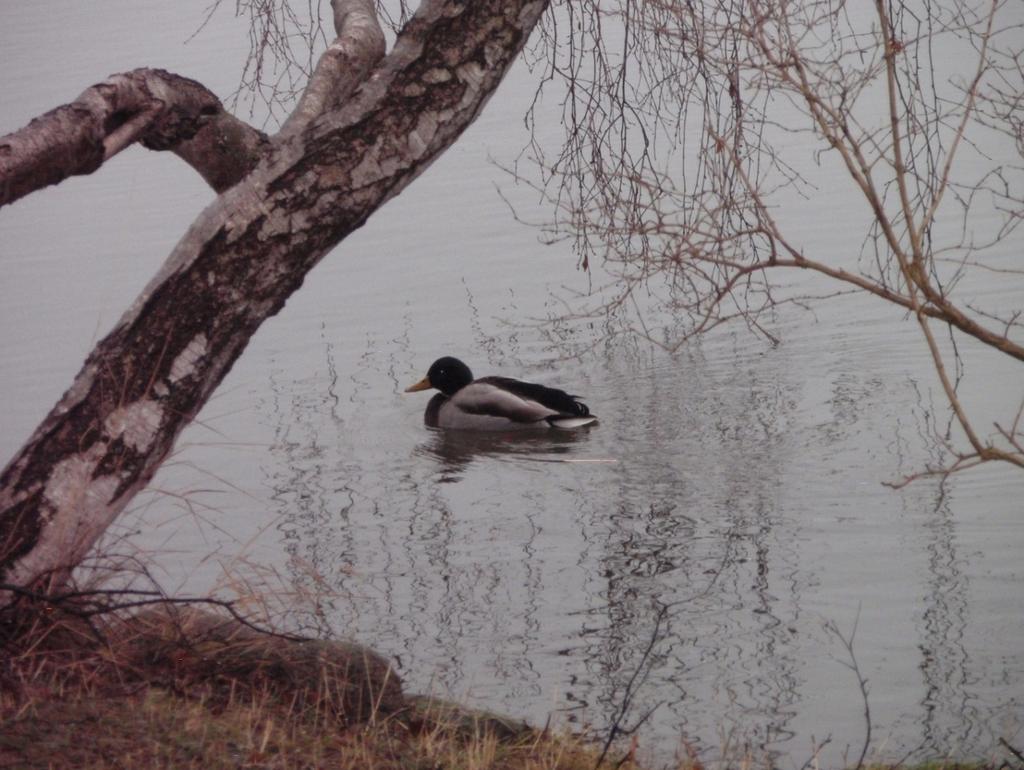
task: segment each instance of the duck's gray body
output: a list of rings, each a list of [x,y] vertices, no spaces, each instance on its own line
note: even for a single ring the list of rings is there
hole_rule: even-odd
[[[595,422],[597,418],[585,411],[581,414],[578,407],[571,413],[561,411],[502,387],[499,378],[481,378],[462,388],[450,397],[440,393],[433,396],[427,407],[424,417],[427,426],[455,429],[498,430],[531,429],[556,427],[567,428],[578,427]]]

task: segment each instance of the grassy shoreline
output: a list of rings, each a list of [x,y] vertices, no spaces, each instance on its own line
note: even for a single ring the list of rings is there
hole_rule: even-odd
[[[216,704],[153,686],[113,695],[66,688],[36,693],[33,702],[12,711],[7,702],[0,702],[0,768],[94,768],[98,770],[166,768],[293,770],[316,768],[350,770],[595,770],[601,750],[575,736],[532,729],[512,732],[496,729],[492,716],[481,717],[454,704],[428,702],[409,712],[381,716],[356,725],[339,724],[314,711],[303,713],[273,697],[259,697]],[[905,770],[1017,770],[1021,765],[978,762],[936,761],[901,767]],[[610,753],[601,766],[623,770],[654,770],[629,756],[629,747]],[[706,770],[698,760],[673,765],[680,770]],[[753,768],[749,761],[738,760],[721,767]],[[864,770],[893,770],[900,766],[871,764]]]
[[[100,627],[62,615],[54,622],[44,611],[16,633],[0,624],[0,700],[0,769],[96,768],[100,770],[156,768],[257,768],[267,770],[338,768],[342,770],[578,770],[595,767],[600,753],[578,737],[534,729],[522,722],[434,698],[407,694],[387,661],[372,650],[350,643],[298,638],[256,630],[235,618],[168,605],[155,611],[109,619]],[[619,752],[608,757],[625,770],[639,769]]]
[[[578,770],[595,767],[597,753],[577,739],[530,730],[513,735],[495,730],[487,720],[474,722],[468,712],[455,719],[452,708],[427,708],[385,715],[352,725],[341,724],[313,710],[305,713],[272,697],[260,697],[215,705],[149,685],[133,693],[89,697],[86,693],[51,692],[13,715],[6,709],[0,710],[0,768],[96,768],[100,770],[122,768],[260,768],[282,770],[305,768],[338,768],[344,770],[465,770],[539,768]],[[629,760],[620,767],[638,768]]]
[[[36,621],[31,632],[8,637],[0,664],[0,770],[56,768],[138,769],[147,768],[185,768],[285,770],[336,768],[343,770],[595,770],[598,766],[623,770],[656,770],[636,759],[636,743],[617,745],[602,758],[602,748],[575,735],[537,729],[517,720],[466,708],[440,699],[406,694],[387,662],[373,651],[352,644],[301,639],[258,631],[235,619],[209,613],[166,609],[117,619],[98,634],[94,624]],[[1024,770],[1024,763],[1012,758],[1002,763],[938,761],[903,767],[907,770]],[[713,762],[714,768],[768,769],[768,765],[746,757]],[[695,756],[672,766],[673,770],[707,770]],[[894,770],[895,766],[872,764],[869,770]]]

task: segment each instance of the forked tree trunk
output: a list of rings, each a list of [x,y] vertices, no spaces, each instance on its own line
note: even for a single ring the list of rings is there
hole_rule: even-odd
[[[267,139],[201,96],[169,109],[174,95],[117,96],[123,109],[110,106],[111,81],[87,92],[72,106],[83,121],[93,114],[93,131],[74,141],[100,143],[99,163],[132,140],[157,145],[154,132],[220,190],[233,183],[192,225],[159,272],[108,336],[95,347],[73,384],[0,477],[0,586],[0,606],[11,603],[17,588],[51,589],[62,581],[165,459],[177,437],[214,391],[262,322],[278,311],[320,259],[388,199],[401,191],[472,122],[515,58],[546,5],[546,0],[426,0],[385,58],[371,0],[333,0],[338,38],[322,59],[295,114],[278,136]],[[37,158],[14,164],[18,147],[36,147],[32,128],[52,132],[46,140],[59,147],[62,121],[54,112],[0,142],[0,193],[16,190],[17,196],[97,164],[95,156],[84,166]],[[155,71],[138,71],[122,77],[147,77]],[[102,117],[111,108],[117,120]]]

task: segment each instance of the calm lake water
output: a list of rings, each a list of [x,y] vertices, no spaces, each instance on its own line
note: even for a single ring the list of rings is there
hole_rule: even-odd
[[[532,92],[530,76],[518,70],[463,140],[315,270],[279,316],[266,324],[115,536],[117,553],[147,553],[155,576],[175,593],[262,589],[290,624],[309,633],[351,636],[394,658],[409,690],[430,691],[543,723],[548,718],[606,730],[628,700],[627,727],[649,714],[639,732],[641,752],[667,762],[685,741],[708,760],[728,751],[775,755],[782,766],[800,766],[822,742],[825,765],[856,759],[865,733],[864,705],[844,635],[867,684],[874,757],[998,756],[997,738],[1024,743],[1024,476],[996,466],[954,477],[943,488],[928,479],[896,491],[883,486],[937,458],[930,426],[945,419],[941,396],[915,326],[875,301],[851,296],[808,313],[782,312],[770,326],[782,343],[773,347],[736,327],[669,353],[644,345],[599,344],[581,358],[564,351],[602,339],[601,325],[556,326],[565,346],[554,348],[539,319],[560,310],[554,295],[590,286],[567,248],[541,245],[534,230],[514,222],[494,185],[539,221],[545,210],[490,163],[512,159],[526,138],[520,118]],[[0,312],[0,450],[9,457],[64,390],[92,345],[116,321],[211,195],[181,162],[133,148],[93,177],[69,181],[0,212],[4,297]],[[1,131],[12,130],[110,73],[149,64],[195,77],[226,96],[234,89],[246,49],[245,26],[225,15],[186,45],[205,3],[108,2],[100,10],[67,0],[44,4],[0,2]],[[480,375],[499,373],[547,382],[583,395],[602,422],[591,431],[514,438],[450,436],[422,427],[426,394],[402,394],[440,354],[459,355]],[[986,416],[1002,419],[1024,391],[1020,367],[970,349],[963,396]],[[834,194],[834,216],[794,217],[803,241],[824,253],[848,250],[858,223],[844,221],[845,199]],[[996,279],[976,293],[999,305],[1022,301]],[[1018,234],[1006,253],[1017,261],[1024,242]]]

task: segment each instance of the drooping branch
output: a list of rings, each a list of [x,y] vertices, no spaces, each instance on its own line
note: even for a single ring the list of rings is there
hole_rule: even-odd
[[[524,0],[427,0],[399,37],[394,49],[344,105],[272,145],[255,169],[207,208],[176,247],[163,268],[112,331],[90,355],[74,383],[0,477],[0,581],[23,586],[58,584],[155,472],[180,433],[207,400],[263,321],[277,312],[320,258],[414,179],[469,126],[510,67],[547,3]],[[0,593],[0,606],[13,598]]]
[[[874,2],[875,14],[838,13],[830,0],[706,4],[663,0],[624,0],[613,8],[589,1],[562,5],[545,32],[552,83],[564,78],[564,122],[571,128],[562,152],[546,157],[542,140],[528,147],[540,167],[535,185],[557,212],[544,229],[552,241],[570,238],[584,269],[599,260],[610,281],[590,295],[569,298],[563,320],[603,318],[610,328],[672,349],[724,322],[739,321],[772,341],[760,318],[785,303],[806,306],[856,289],[905,310],[917,323],[957,429],[934,435],[952,459],[942,473],[993,459],[1024,468],[1020,422],[1011,418],[991,427],[980,421],[958,391],[963,362],[959,343],[979,344],[1024,363],[1024,308],[974,296],[980,271],[1001,273],[1007,297],[1023,275],[1005,262],[1016,251],[1011,237],[1024,219],[1021,169],[1012,162],[1022,147],[1019,115],[1024,72],[1019,23],[1001,0],[949,4],[898,0]],[[822,252],[807,246],[806,222],[838,214],[846,227],[867,223],[852,251],[840,241]],[[835,287],[804,292],[785,282],[776,268],[820,273]],[[840,188],[843,179],[850,185],[839,209],[819,191]],[[609,15],[617,23],[615,38],[603,34]],[[521,184],[522,163],[511,172]],[[964,72],[948,74],[951,61]]]
[[[75,175],[89,174],[136,140],[153,149],[174,151],[189,163],[219,192],[231,186],[255,166],[268,139],[261,133],[225,112],[218,98],[198,82],[161,70],[144,68],[113,76],[85,90],[77,99],[30,122],[26,127],[0,139],[0,207],[32,192]]]

